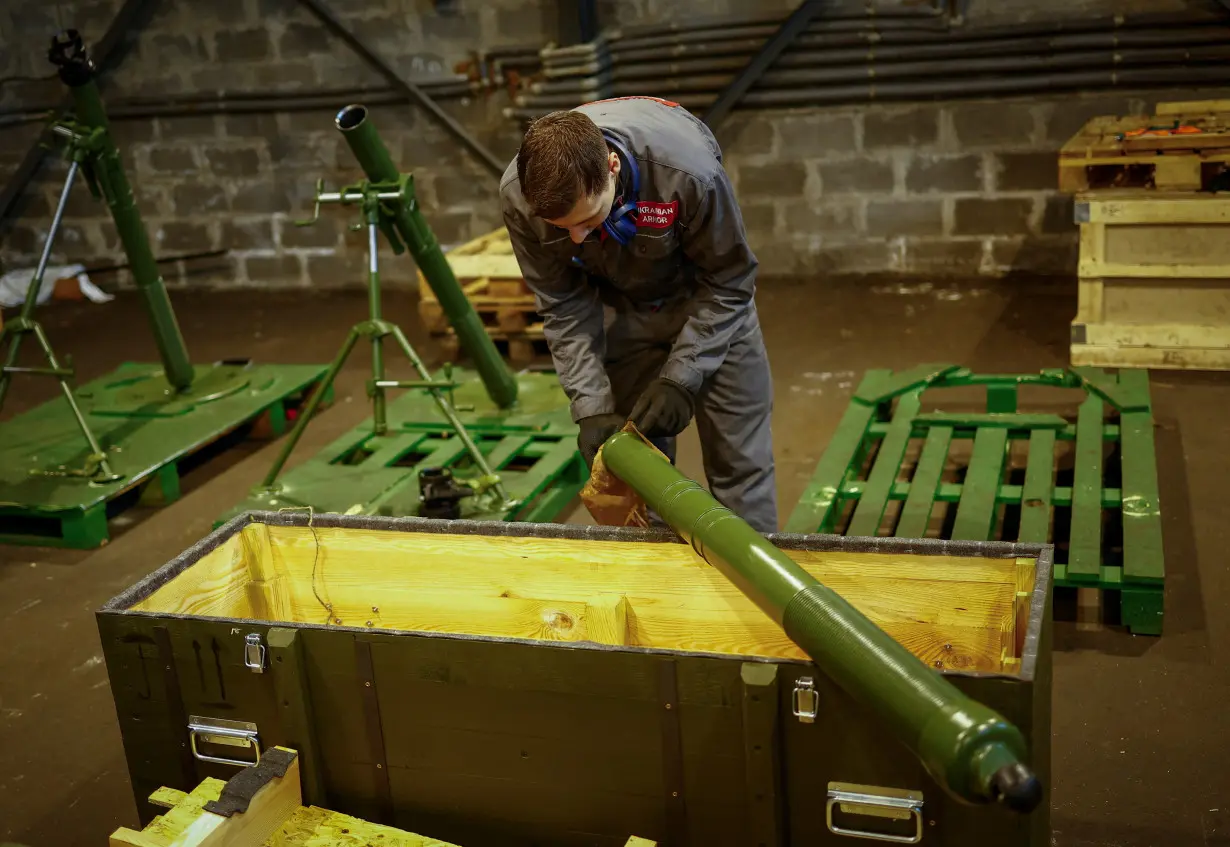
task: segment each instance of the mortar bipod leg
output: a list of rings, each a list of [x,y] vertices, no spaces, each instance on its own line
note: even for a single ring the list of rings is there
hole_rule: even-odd
[[[439,408],[454,429],[482,473],[491,483],[491,487],[506,507],[512,503],[505,490],[501,481],[489,464],[457,415],[455,410],[440,388],[429,388],[428,390]],[[393,326],[392,331],[399,344],[422,378],[426,381],[431,381],[431,376],[423,362],[402,331],[399,326]]]
[[[79,163],[74,160],[70,165],[36,271],[28,288],[16,329],[4,333],[13,335],[4,367],[0,371],[0,408],[2,408],[11,377],[11,369],[16,366],[22,338],[35,309],[52,248],[60,227],[65,207],[72,187],[79,170]]]

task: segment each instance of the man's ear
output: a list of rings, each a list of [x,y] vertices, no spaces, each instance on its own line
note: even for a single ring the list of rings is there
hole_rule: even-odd
[[[608,165],[610,173],[617,176],[619,174],[621,165],[618,154],[611,150],[608,155]]]

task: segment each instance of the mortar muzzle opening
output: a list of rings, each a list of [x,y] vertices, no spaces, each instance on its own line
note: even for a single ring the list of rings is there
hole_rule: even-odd
[[[345,107],[338,113],[335,121],[336,125],[340,130],[345,131],[356,129],[363,124],[367,116],[367,109],[364,105],[353,104]]]

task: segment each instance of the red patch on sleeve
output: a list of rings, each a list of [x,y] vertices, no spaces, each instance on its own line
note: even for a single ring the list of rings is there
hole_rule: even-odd
[[[675,224],[678,208],[678,201],[665,202],[647,201],[637,201],[637,218],[638,226],[660,229],[669,228]]]

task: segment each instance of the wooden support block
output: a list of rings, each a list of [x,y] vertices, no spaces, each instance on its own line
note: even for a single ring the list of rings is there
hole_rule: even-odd
[[[587,640],[598,643],[623,646],[630,644],[628,625],[629,604],[626,596],[604,595],[593,599],[586,604],[583,616],[585,624]]]
[[[148,799],[151,804],[165,808],[173,808],[183,801],[188,795],[187,793],[179,790],[167,787],[161,787],[151,794]]]
[[[652,841],[634,836],[633,835],[624,847],[656,847],[657,842]]]
[[[1187,155],[1157,156],[1154,172],[1154,182],[1157,187],[1172,190],[1200,190],[1202,182],[1202,159],[1197,156]]]
[[[1077,613],[1076,630],[1081,631],[1099,631],[1103,629],[1102,618],[1102,592],[1095,588],[1077,588]]]

